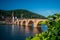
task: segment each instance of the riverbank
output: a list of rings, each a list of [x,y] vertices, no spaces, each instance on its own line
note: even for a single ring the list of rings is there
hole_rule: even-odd
[[[3,25],[10,24],[11,26],[12,22],[0,21],[0,25]]]

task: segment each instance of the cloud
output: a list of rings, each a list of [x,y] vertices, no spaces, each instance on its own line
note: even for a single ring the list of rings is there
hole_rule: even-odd
[[[56,13],[60,13],[60,10],[38,10],[37,13],[42,14],[40,15],[47,16],[52,15]]]

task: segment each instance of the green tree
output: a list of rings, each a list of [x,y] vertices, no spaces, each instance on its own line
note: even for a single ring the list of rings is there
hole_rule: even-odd
[[[60,17],[55,19],[55,20],[49,20],[47,21],[47,25],[48,25],[48,30],[39,34],[37,34],[35,36],[33,36],[33,38],[30,39],[30,40],[60,40],[60,19],[59,19]],[[53,15],[54,16],[54,15]],[[29,40],[29,39],[28,40]]]

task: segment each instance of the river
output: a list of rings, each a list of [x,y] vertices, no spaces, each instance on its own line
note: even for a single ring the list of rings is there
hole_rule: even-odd
[[[16,25],[0,25],[0,40],[25,40],[26,37],[36,35],[34,34],[38,34],[47,30],[48,29],[47,25],[41,25],[41,26],[37,28],[31,27],[27,27]]]

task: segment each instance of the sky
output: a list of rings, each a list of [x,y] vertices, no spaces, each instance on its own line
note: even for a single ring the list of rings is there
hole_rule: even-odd
[[[55,13],[60,13],[60,0],[0,0],[0,9],[5,10],[10,10],[21,9],[25,9],[33,12],[44,16],[53,15]]]

